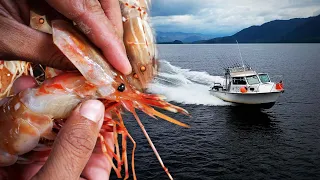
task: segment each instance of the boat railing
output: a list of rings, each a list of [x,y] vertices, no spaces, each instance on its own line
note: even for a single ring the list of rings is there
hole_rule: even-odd
[[[273,92],[272,91],[275,87],[276,83],[273,83],[273,85],[269,92]]]
[[[253,70],[252,69],[250,66],[235,66],[233,67],[227,67],[226,70],[227,73],[241,72]]]
[[[273,82],[273,85],[270,91],[271,92],[274,88],[275,90],[275,85],[276,87],[277,83],[283,83],[283,75],[276,75],[269,77],[271,81],[271,79],[273,80],[270,82]]]
[[[214,82],[210,89],[213,90],[219,91],[217,90],[221,89],[224,89],[224,86],[220,83],[218,83]]]
[[[257,88],[256,92],[260,92],[260,87],[261,85],[260,82]]]
[[[276,82],[272,82],[273,84],[269,91],[270,92],[272,92],[274,90],[277,83]],[[260,86],[263,84],[259,84],[257,88],[256,92],[260,92]]]

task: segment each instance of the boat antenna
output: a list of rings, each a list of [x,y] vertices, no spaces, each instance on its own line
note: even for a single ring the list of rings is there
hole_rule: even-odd
[[[241,62],[244,69],[245,67],[243,60],[242,55],[240,50],[238,41],[236,40],[238,48],[239,54],[240,54]]]

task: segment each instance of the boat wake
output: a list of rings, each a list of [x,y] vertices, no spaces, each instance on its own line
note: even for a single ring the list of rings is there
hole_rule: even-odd
[[[211,85],[215,82],[222,82],[223,78],[219,76],[212,76],[206,72],[194,71],[189,70],[191,69],[185,69],[175,66],[171,65],[168,61],[164,60],[160,60],[160,64],[159,73],[155,80],[150,85],[148,89],[149,92],[159,94],[166,96],[168,101],[172,101],[184,104],[209,105],[207,106],[221,106],[230,105],[230,103],[225,102],[217,98],[210,94],[209,89]]]

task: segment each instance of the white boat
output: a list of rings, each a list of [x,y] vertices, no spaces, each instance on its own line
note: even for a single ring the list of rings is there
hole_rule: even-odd
[[[243,66],[239,66],[230,68],[225,68],[224,82],[216,83],[211,87],[210,92],[213,95],[225,101],[238,104],[239,105],[251,105],[255,107],[268,109],[272,107],[275,103],[280,95],[280,94],[284,92],[283,85],[282,81],[276,83],[271,81],[267,73],[258,73],[250,67],[242,65]]]

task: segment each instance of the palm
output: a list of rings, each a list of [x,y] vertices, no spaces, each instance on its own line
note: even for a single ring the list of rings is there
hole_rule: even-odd
[[[0,168],[0,179],[11,179],[28,180],[32,178],[35,174],[39,172],[39,171],[45,163],[50,151],[45,151],[41,152],[37,152],[29,153],[29,157],[39,159],[31,164],[16,164],[8,167]],[[106,156],[102,153],[101,148],[98,144],[94,150],[88,162],[81,175],[82,179],[88,179],[95,180],[104,179],[108,179],[110,174],[111,169],[111,165],[108,161]],[[112,139],[112,133],[103,133],[104,139]],[[110,142],[109,145],[113,145],[113,142]]]

